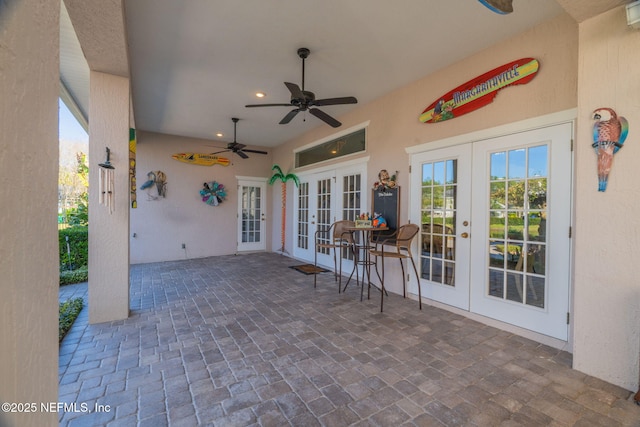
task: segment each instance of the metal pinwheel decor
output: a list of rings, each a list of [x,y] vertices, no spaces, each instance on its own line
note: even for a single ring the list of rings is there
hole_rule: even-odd
[[[203,185],[203,189],[200,190],[200,194],[203,202],[211,206],[217,206],[225,200],[226,196],[226,189],[223,184],[218,183],[215,181],[207,183],[206,181]]]

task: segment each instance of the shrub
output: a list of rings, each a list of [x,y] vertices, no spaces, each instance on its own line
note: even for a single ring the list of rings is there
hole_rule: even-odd
[[[60,285],[65,285],[77,283],[84,282],[88,281],[88,272],[87,267],[82,267],[76,270],[64,271],[60,271]]]
[[[83,307],[83,298],[75,298],[59,304],[59,342],[61,342],[64,337],[73,324],[75,320],[78,316]]]
[[[68,270],[72,270],[88,266],[88,227],[73,227],[67,229],[59,230],[60,271]],[[67,250],[67,236],[69,239],[70,258]]]

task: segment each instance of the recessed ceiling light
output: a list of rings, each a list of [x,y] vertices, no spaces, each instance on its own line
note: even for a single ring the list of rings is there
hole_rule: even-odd
[[[255,95],[256,97],[261,98],[265,97],[267,95],[263,92],[257,92]]]
[[[223,137],[224,135],[224,134],[219,132],[215,134],[217,135],[215,136],[219,137]]]

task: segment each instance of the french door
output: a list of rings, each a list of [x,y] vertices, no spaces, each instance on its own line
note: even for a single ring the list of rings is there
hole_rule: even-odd
[[[313,261],[314,257],[316,231],[327,229],[335,220],[335,171],[330,171],[321,173],[301,176],[295,207],[296,211],[296,235],[294,239],[294,256],[309,261]],[[318,253],[318,262],[324,265],[332,265],[332,255],[328,256],[326,250]]]
[[[569,308],[570,227],[572,160],[570,145],[572,134],[572,124],[563,124],[418,154],[412,156],[412,200],[420,200],[420,204],[412,205],[411,221],[420,222],[422,229],[419,245],[422,294],[437,301],[563,340],[568,339],[567,315]]]
[[[414,156],[412,163],[412,200],[421,201],[412,215],[412,222],[420,224],[419,249],[420,281],[423,287],[421,295],[465,310],[469,310],[469,277],[471,202],[471,143],[448,148],[431,151]]]
[[[261,251],[266,250],[265,218],[266,208],[266,183],[264,179],[238,179],[238,238],[237,251]]]
[[[315,232],[320,229],[327,229],[333,222],[344,219],[353,220],[363,211],[368,211],[367,204],[366,165],[362,163],[319,172],[299,175],[300,181],[294,205],[295,234],[294,239],[294,256],[312,262],[314,258],[315,242]],[[333,269],[333,252],[321,248],[318,253],[318,263]],[[343,251],[342,272],[350,272],[353,268],[353,257],[349,251]]]

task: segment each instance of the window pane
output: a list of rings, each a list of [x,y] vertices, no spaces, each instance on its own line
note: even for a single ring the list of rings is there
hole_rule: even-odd
[[[509,170],[508,175],[509,179],[520,179],[525,178],[526,152],[524,149],[518,149],[509,151],[509,155],[508,166]]]
[[[528,177],[547,177],[547,162],[548,164],[547,155],[548,147],[545,145],[541,146],[529,148],[529,158]]]
[[[498,152],[496,153],[492,153],[490,159],[490,180],[504,180],[506,177],[506,152]]]

